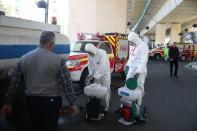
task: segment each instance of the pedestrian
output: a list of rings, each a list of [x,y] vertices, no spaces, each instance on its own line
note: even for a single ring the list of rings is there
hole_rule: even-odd
[[[186,50],[186,58],[189,63],[192,59],[192,53],[191,46],[189,45]]]
[[[105,97],[106,106],[105,107],[105,111],[108,111],[109,107],[110,96],[111,94],[110,86],[111,82],[110,65],[109,59],[107,55],[105,50],[96,48],[95,46],[91,44],[87,44],[85,47],[85,51],[88,53],[89,53],[88,59],[88,63],[89,77],[93,77],[95,79],[95,83],[100,84],[101,84],[101,86],[107,87],[108,91],[107,95]]]
[[[167,44],[164,48],[164,57],[165,61],[167,61],[169,57],[169,47],[168,49]]]
[[[75,100],[76,98],[73,88],[70,74],[67,69],[65,61],[58,55],[53,52],[55,44],[55,34],[50,31],[43,31],[40,37],[40,43],[38,48],[28,53],[21,57],[16,67],[12,76],[10,86],[7,93],[6,98],[6,102],[1,111],[1,114],[6,115],[10,115],[12,112],[12,104],[15,98],[16,92],[20,87],[20,83],[23,83],[25,87],[26,102],[26,106],[28,114],[29,114],[33,130],[34,131],[57,131],[57,124],[59,113],[61,106],[62,102],[62,98],[61,96],[63,91],[68,102],[69,102],[72,113],[76,112]]]
[[[144,89],[144,85],[147,74],[147,70],[148,54],[149,52],[148,45],[141,39],[139,37],[136,33],[132,32],[131,32],[128,37],[128,41],[135,47],[133,54],[130,55],[128,60],[127,65],[129,68],[129,70],[126,79],[133,78],[135,78],[137,81],[137,90],[141,90],[143,92],[141,97],[137,100],[137,104],[141,107],[143,95],[145,94]],[[137,114],[141,115],[139,113]],[[139,109],[137,110],[139,111]]]
[[[173,77],[173,66],[175,66],[174,75],[174,77],[178,77],[177,73],[178,71],[178,66],[179,54],[179,50],[176,46],[176,45],[175,41],[171,47],[170,46],[169,52],[170,66],[170,76]]]

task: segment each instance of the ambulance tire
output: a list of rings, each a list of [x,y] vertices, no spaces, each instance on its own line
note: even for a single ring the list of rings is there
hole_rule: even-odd
[[[158,53],[154,55],[155,60],[157,60],[157,61],[161,59],[161,55]]]
[[[79,84],[80,86],[80,87],[84,88],[86,85],[86,80],[89,74],[87,67],[85,70],[84,68],[84,71],[82,73]]]
[[[181,55],[180,59],[182,60],[180,61],[186,61],[187,58],[185,54]]]

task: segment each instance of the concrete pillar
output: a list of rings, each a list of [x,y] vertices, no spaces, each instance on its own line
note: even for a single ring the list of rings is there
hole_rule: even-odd
[[[88,33],[95,32],[96,30],[95,26],[96,24],[96,9],[95,11],[96,5],[96,0],[69,0],[69,15],[68,32],[68,36],[71,41],[72,41],[76,40],[77,36],[77,33],[83,32]]]
[[[180,37],[179,33],[181,32],[181,24],[179,23],[173,23],[171,24],[171,28],[170,41],[171,43],[176,42],[180,42]]]
[[[68,35],[71,40],[71,41],[76,40],[76,34],[80,32],[93,33],[99,32],[102,33],[111,32],[115,32],[126,33],[127,15],[127,0],[69,0],[69,18],[68,31]]]
[[[155,42],[155,35],[148,35],[148,36],[150,40],[154,40]]]
[[[164,46],[166,35],[166,24],[157,24],[156,27],[156,32],[155,36],[156,34],[155,39],[155,44],[159,45],[158,44],[160,45],[162,43]]]

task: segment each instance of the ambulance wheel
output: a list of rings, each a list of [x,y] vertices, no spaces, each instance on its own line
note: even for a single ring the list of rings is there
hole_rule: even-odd
[[[157,54],[155,54],[154,58],[156,59],[154,60],[158,60],[157,61],[161,59],[161,56],[158,52]]]
[[[85,88],[83,87],[87,86],[88,77],[89,73],[87,68],[83,70],[85,71],[82,72],[81,78],[79,83],[82,88]]]
[[[182,54],[184,55],[181,55],[180,59],[182,60],[180,61],[186,61],[186,55]]]

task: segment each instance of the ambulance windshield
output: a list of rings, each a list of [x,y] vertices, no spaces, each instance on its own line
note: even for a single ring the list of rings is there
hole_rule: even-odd
[[[74,52],[85,52],[85,48],[86,44],[92,44],[96,46],[100,43],[99,42],[95,42],[85,41],[79,41],[81,42],[77,42],[72,45],[72,47],[71,51]]]

